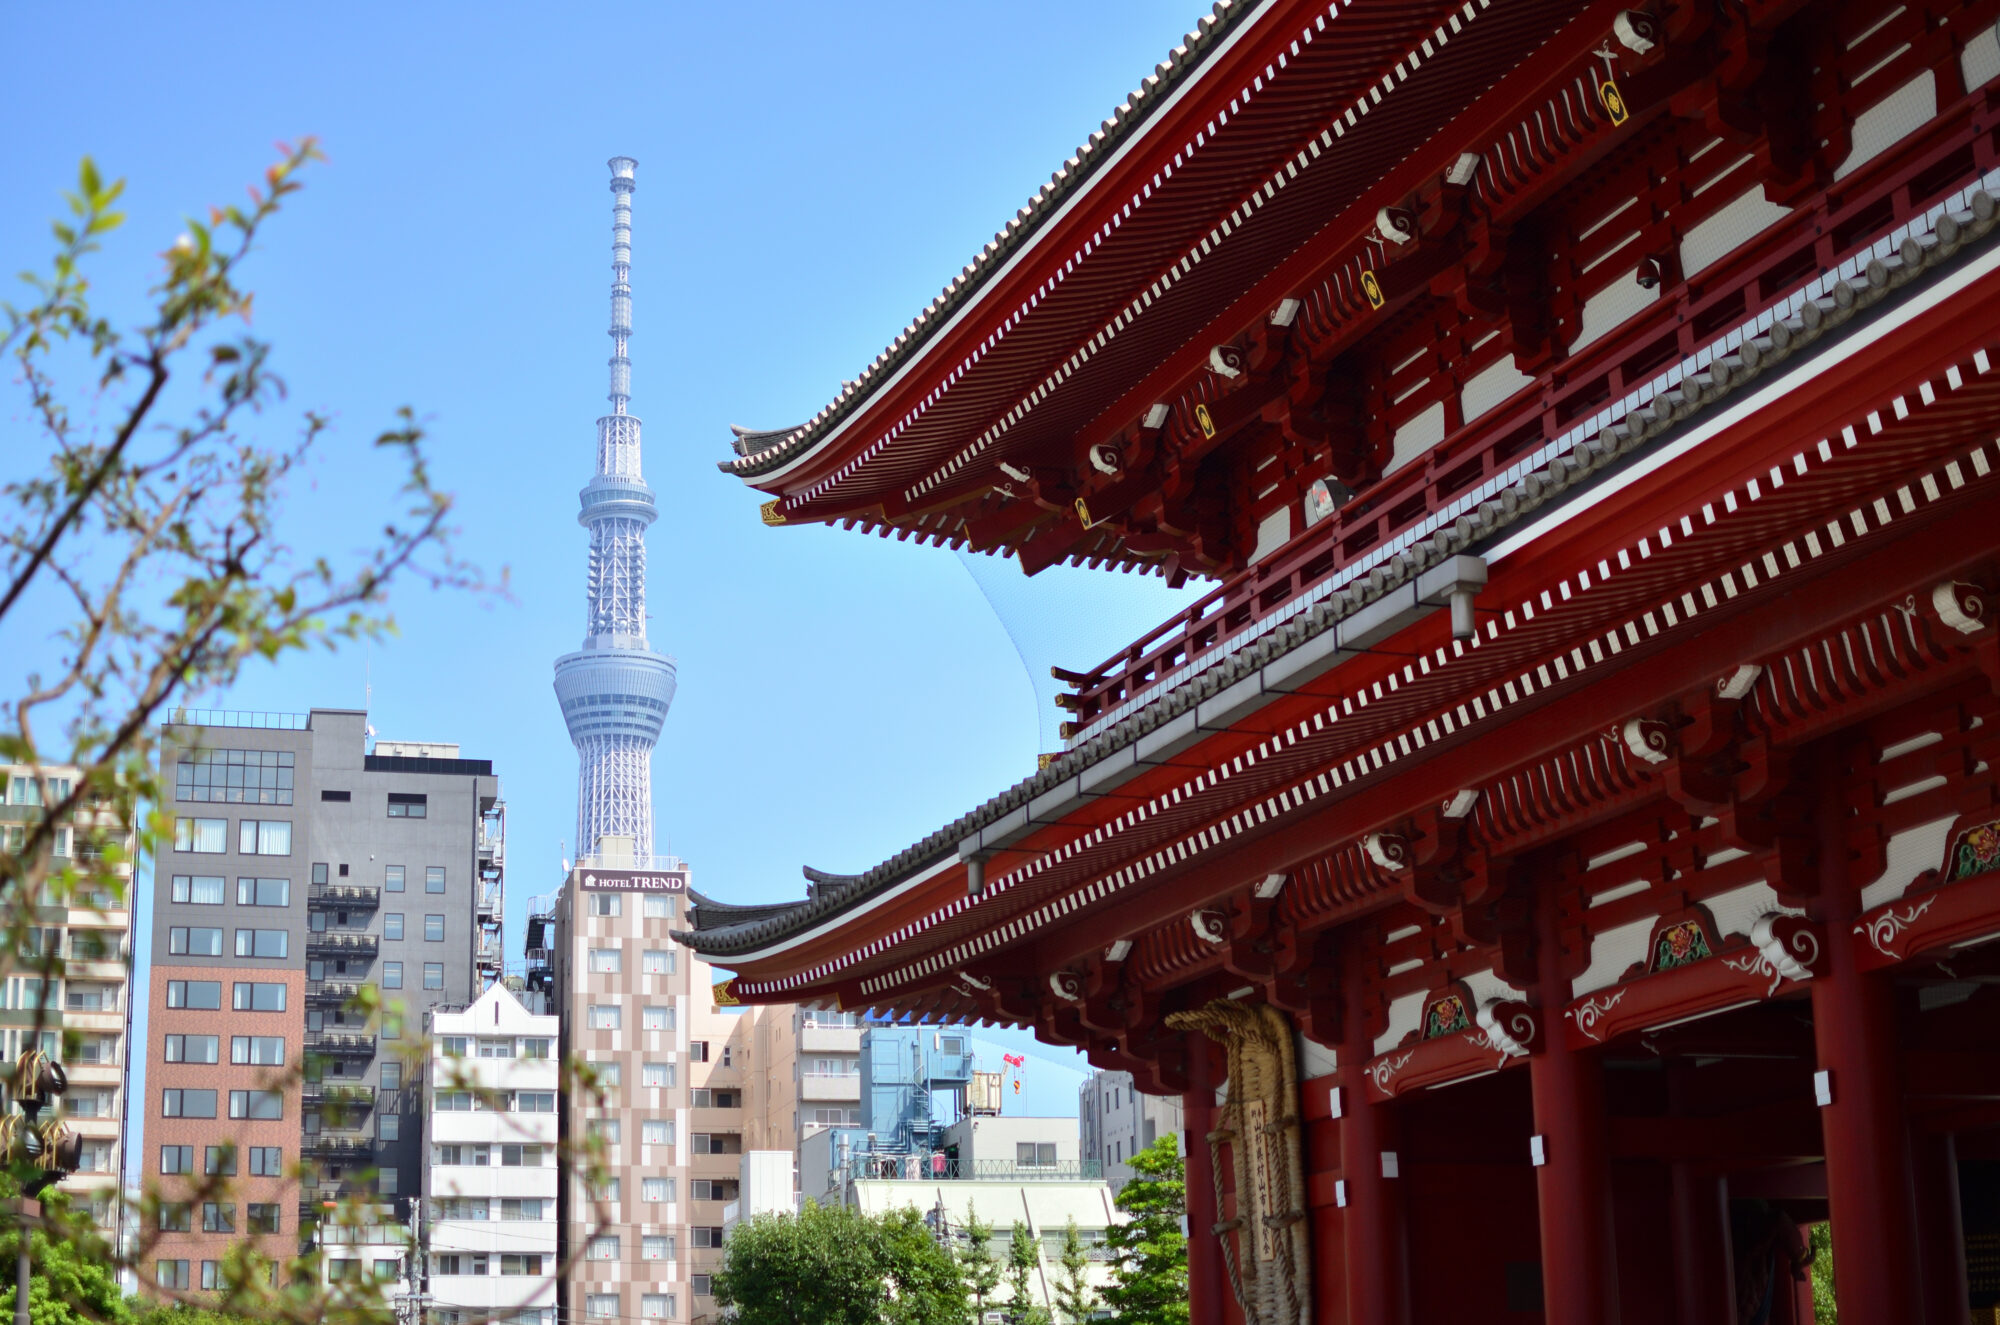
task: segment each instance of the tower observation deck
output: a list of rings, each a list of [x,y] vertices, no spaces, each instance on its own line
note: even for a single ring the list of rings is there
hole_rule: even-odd
[[[630,276],[631,205],[637,161],[619,156],[610,160],[613,219],[609,414],[598,419],[595,474],[580,492],[580,522],[590,533],[586,632],[581,649],[556,659],[555,688],[569,734],[578,752],[577,851],[589,854],[606,835],[630,838],[637,856],[651,856],[653,841],[650,760],[676,689],[675,661],[651,648],[647,636],[644,533],[657,517],[655,498],[641,473],[641,420],[629,412],[631,311]]]

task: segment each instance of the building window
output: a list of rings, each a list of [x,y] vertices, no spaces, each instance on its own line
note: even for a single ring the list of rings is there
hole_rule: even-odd
[[[470,1092],[438,1090],[434,1094],[434,1110],[440,1112],[469,1111],[473,1109],[473,1098]]]
[[[177,817],[175,823],[174,851],[202,854],[221,854],[227,851],[227,819],[219,819]],[[186,1262],[178,1262],[184,1267]],[[22,781],[15,779],[17,785]]]
[[[172,1088],[163,1091],[162,1117],[216,1118],[217,1091]]]
[[[445,935],[445,917],[441,914],[426,914],[425,919],[425,941],[432,942],[443,942]]]
[[[711,1283],[711,1276],[707,1274],[695,1274],[690,1277],[691,1292],[694,1296],[701,1297],[712,1296]]]
[[[343,790],[323,789],[320,794],[321,802],[338,803],[351,803],[352,798],[351,791]]]
[[[427,866],[425,873],[425,892],[432,894],[443,894],[446,890],[446,871],[444,866]]]
[[[220,981],[203,982],[169,981],[167,989],[167,1007],[172,1008],[188,1008],[208,1010],[215,1010],[221,1008]]]
[[[675,1065],[670,1063],[647,1063],[642,1065],[642,1086],[652,1088],[673,1088],[676,1078]]]
[[[622,915],[622,897],[614,893],[594,892],[587,895],[587,915],[601,917],[616,917]]]
[[[741,1093],[733,1089],[717,1089],[699,1088],[692,1091],[692,1106],[700,1108],[712,1108],[733,1109],[741,1107]]]
[[[237,904],[241,906],[284,907],[289,905],[289,879],[277,878],[239,878],[237,882]]]
[[[234,982],[233,987],[233,1009],[264,1012],[282,1012],[286,1010],[287,998],[287,986],[281,983],[253,982]]]
[[[218,928],[170,927],[169,953],[175,955],[191,955],[222,956],[222,930]]]
[[[587,1024],[590,1029],[620,1029],[622,1022],[622,1010],[620,1005],[589,1005]]]
[[[673,1294],[642,1294],[642,1319],[664,1320],[673,1318],[676,1314]]]
[[[541,1037],[528,1037],[521,1040],[521,1057],[527,1059],[547,1059],[552,1056],[553,1040]]]
[[[193,1170],[193,1147],[182,1145],[163,1145],[160,1149],[160,1171],[163,1175],[190,1174]]]
[[[423,966],[423,988],[429,990],[441,990],[445,987],[443,962],[426,962]]]
[[[590,1239],[588,1244],[587,1259],[593,1261],[618,1261],[620,1253],[620,1238],[615,1235],[600,1235]]]
[[[619,1144],[621,1137],[620,1120],[613,1118],[597,1118],[586,1121],[586,1131],[588,1135],[600,1139],[607,1145]]]
[[[733,1155],[741,1153],[741,1138],[739,1134],[717,1133],[691,1133],[692,1153],[699,1155]]]
[[[662,1006],[649,1006],[642,1009],[642,1029],[650,1031],[669,1031],[675,1028],[674,1008]]]
[[[389,1091],[400,1089],[401,1085],[402,1066],[400,1062],[391,1060],[383,1063],[380,1069],[380,1090]]]
[[[506,1143],[501,1145],[501,1166],[506,1167],[545,1167],[547,1150],[543,1145]]]
[[[1018,1142],[1016,1146],[1017,1155],[1016,1162],[1018,1167],[1053,1167],[1057,1162],[1056,1147],[1055,1143]]]
[[[649,1235],[643,1237],[641,1254],[644,1261],[664,1261],[670,1258],[668,1237],[664,1235]]]
[[[247,1231],[252,1234],[275,1234],[280,1232],[280,1206],[276,1203],[249,1203],[246,1210]]]
[[[288,956],[288,931],[281,929],[240,929],[235,930],[235,956],[262,959],[282,959]]]
[[[294,752],[233,749],[204,749],[182,752],[176,767],[175,799],[185,802],[215,802],[278,805],[293,804],[295,757]]]
[[[234,1176],[238,1169],[238,1157],[234,1144],[226,1144],[216,1146],[206,1146],[204,1152],[204,1174],[210,1176]]]
[[[509,1093],[508,1098],[509,1111],[520,1112],[536,1112],[553,1113],[555,1109],[555,1092],[520,1091]]]
[[[232,1090],[229,1094],[229,1118],[236,1119],[269,1120],[282,1118],[282,1092],[275,1090]]]
[[[387,797],[387,817],[422,819],[427,817],[427,795],[419,793],[389,793]]]
[[[642,1178],[642,1200],[649,1203],[666,1203],[674,1200],[673,1188],[675,1180],[671,1178],[657,1177]],[[665,1237],[658,1239],[662,1245],[661,1256],[648,1256],[647,1259],[672,1259],[670,1238]]]
[[[622,959],[621,950],[617,948],[594,948],[589,950],[587,968],[590,973],[607,974],[619,974],[622,970]]]
[[[191,1205],[186,1202],[161,1202],[157,1208],[157,1227],[160,1232],[187,1232],[192,1231]]]
[[[381,976],[381,984],[384,989],[401,989],[403,985],[403,963],[398,960],[383,961]]]
[[[283,1177],[282,1148],[273,1146],[254,1146],[248,1148],[249,1164],[249,1171],[252,1176]]]
[[[232,1064],[283,1066],[285,1042],[282,1037],[264,1036],[232,1036]]]
[[[674,1123],[670,1120],[647,1120],[642,1123],[642,1143],[649,1145],[674,1145]],[[673,1180],[668,1179],[669,1191]]]
[[[692,1041],[689,1046],[688,1057],[691,1062],[709,1062],[709,1043],[705,1041]]]
[[[186,1290],[190,1287],[189,1276],[189,1261],[185,1259],[173,1259],[156,1261],[156,1282],[160,1288]]]
[[[488,1254],[468,1254],[460,1253],[434,1256],[435,1273],[448,1276],[469,1275],[484,1276],[488,1274]]]
[[[463,1036],[442,1036],[439,1041],[440,1049],[443,1056],[449,1058],[465,1058],[469,1056],[470,1038]]]
[[[676,898],[668,894],[648,894],[643,897],[643,917],[672,919],[675,915],[676,907]]]
[[[586,1317],[596,1319],[616,1319],[619,1315],[620,1300],[616,1293],[610,1294],[590,1294],[585,1297]]]
[[[690,1229],[692,1246],[696,1249],[717,1249],[723,1246],[723,1229],[718,1226],[695,1226]]]
[[[400,1039],[403,1020],[400,1012],[386,1009],[381,1015],[379,1033],[381,1039]]]
[[[240,822],[238,853],[244,855],[289,856],[291,849],[292,824],[288,821],[246,819]]]
[[[693,1200],[718,1201],[732,1201],[738,1198],[738,1182],[734,1180],[695,1178],[691,1180],[691,1195]]]
[[[236,1209],[234,1202],[204,1202],[202,1206],[202,1231],[206,1233],[235,1233]]]
[[[391,1111],[377,1114],[378,1139],[384,1141],[395,1141],[400,1139],[400,1114]]]
[[[504,1276],[541,1275],[544,1256],[537,1254],[525,1254],[503,1253],[500,1258],[500,1273]],[[539,1202],[530,1202],[535,1205],[539,1208]]]
[[[648,950],[642,953],[642,973],[649,975],[670,975],[675,973],[675,962],[673,950]]]
[[[385,940],[402,940],[404,936],[404,913],[385,913],[383,917],[383,936]]]
[[[170,1034],[165,1037],[165,1048],[164,1061],[171,1063],[192,1063],[213,1064],[218,1062],[219,1048],[219,1035],[186,1035]]]
[[[225,879],[221,876],[193,876],[175,875],[171,881],[171,900],[176,903],[195,905],[222,905],[225,899]]]
[[[402,865],[390,865],[385,867],[384,886],[385,891],[399,893],[405,892],[405,871]]]

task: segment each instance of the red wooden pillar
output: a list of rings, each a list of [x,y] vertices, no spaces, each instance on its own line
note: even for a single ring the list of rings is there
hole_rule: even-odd
[[[1676,1293],[1676,1320],[1679,1325],[1707,1325],[1731,1320],[1735,1308],[1726,1179],[1692,1162],[1678,1159],[1669,1165],[1672,1260]],[[1695,1069],[1684,1058],[1668,1064],[1668,1099],[1676,1115],[1689,1111],[1689,1077]]]
[[[1366,960],[1360,938],[1351,938],[1342,956],[1343,1006],[1338,1060],[1341,1083],[1340,1155],[1346,1202],[1342,1224],[1347,1278],[1347,1325],[1401,1325],[1408,1317],[1408,1288],[1402,1262],[1402,1212],[1396,1180],[1384,1176],[1384,1154],[1394,1148],[1386,1106],[1373,1102],[1364,1069],[1373,1052],[1364,1015]]]
[[[1187,1034],[1188,1089],[1183,1098],[1190,1316],[1191,1325],[1223,1325],[1226,1319],[1225,1300],[1228,1292],[1219,1239],[1214,1227],[1220,1221],[1214,1167],[1208,1137],[1215,1125],[1215,1090],[1210,1043],[1204,1034]]]
[[[1968,1283],[1954,1137],[1913,1128],[1910,1134],[1925,1298],[1924,1325],[1968,1325],[1970,1315]]]
[[[1831,775],[1821,785],[1815,808],[1817,917],[1829,942],[1826,972],[1810,982],[1817,1057],[1831,1101],[1820,1108],[1838,1301],[1842,1321],[1894,1324],[1922,1319],[1922,1287],[1915,1237],[1915,1206],[1894,1031],[1892,995],[1888,980],[1859,972],[1854,932],[1860,893],[1850,876],[1846,831],[1848,817],[1840,778]]]
[[[1537,906],[1536,952],[1538,993],[1545,1025],[1542,1052],[1533,1055],[1529,1062],[1535,1128],[1541,1144],[1537,1183],[1546,1325],[1618,1325],[1620,1320],[1614,1220],[1607,1145],[1601,1063],[1594,1054],[1569,1049],[1562,1016],[1571,988],[1560,943],[1556,881],[1544,880]]]

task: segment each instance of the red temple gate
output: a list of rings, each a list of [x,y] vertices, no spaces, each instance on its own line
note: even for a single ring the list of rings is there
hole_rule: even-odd
[[[748,909],[700,899],[687,943],[736,972],[736,996],[1014,1023],[1186,1100],[1196,1321],[1810,1321],[1800,1229],[1830,1223],[1842,1321],[1964,1323],[2000,1304],[2000,635],[2000,370],[2000,3],[1308,4],[1221,6],[856,384],[801,428],[739,435],[729,469],[769,494],[767,523],[825,522],[1017,557],[1028,572],[1062,561],[1217,581],[1201,601],[1098,667],[1066,673],[1067,747],[1026,780],[862,876],[811,874],[806,902]]]

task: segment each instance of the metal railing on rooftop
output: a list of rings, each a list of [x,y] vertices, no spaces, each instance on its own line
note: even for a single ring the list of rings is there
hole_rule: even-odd
[[[309,730],[309,714],[293,713],[175,708],[162,725],[179,725],[210,728],[242,728],[276,730]]]
[[[914,1153],[862,1152],[850,1154],[835,1172],[836,1180],[877,1179],[910,1180],[971,1180],[1016,1183],[1042,1181],[1095,1181],[1103,1178],[1103,1166],[1095,1160],[1079,1160],[1027,1165],[1013,1160],[959,1160],[936,1154]]]

